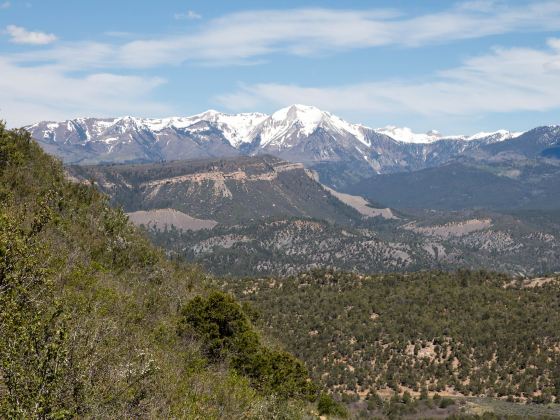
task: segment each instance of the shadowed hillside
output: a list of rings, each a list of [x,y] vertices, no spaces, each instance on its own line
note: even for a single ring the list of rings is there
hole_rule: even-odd
[[[301,164],[293,164],[271,156],[260,156],[231,159],[168,162],[159,164],[124,165],[74,166],[67,168],[73,176],[83,180],[93,180],[99,188],[127,211],[149,210],[171,208],[200,219],[210,219],[227,225],[278,216],[313,217],[344,224],[350,224],[361,218],[360,214],[334,197],[310,176]]]

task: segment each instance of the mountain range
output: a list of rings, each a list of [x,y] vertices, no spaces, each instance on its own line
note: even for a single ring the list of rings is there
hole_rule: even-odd
[[[459,156],[475,153],[489,145],[496,145],[496,152],[501,152],[500,145],[522,138],[524,134],[502,130],[490,133],[483,132],[472,135],[443,135],[434,130],[424,134],[413,133],[410,129],[391,126],[376,129],[348,122],[330,113],[311,106],[293,105],[270,114],[250,113],[230,115],[211,110],[190,117],[174,117],[159,119],[126,117],[114,118],[79,118],[62,122],[44,121],[25,127],[46,151],[59,157],[66,163],[78,164],[155,162],[269,154],[293,162],[302,163],[318,172],[323,183],[342,190],[351,183],[378,174],[412,171],[441,165]],[[490,153],[493,149],[487,149],[483,153]]]

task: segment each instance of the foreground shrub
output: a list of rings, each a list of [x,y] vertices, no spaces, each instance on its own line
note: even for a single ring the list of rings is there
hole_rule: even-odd
[[[203,351],[211,362],[225,361],[237,372],[250,378],[253,386],[264,394],[274,394],[283,398],[298,397],[314,399],[316,392],[316,388],[309,378],[307,370],[302,362],[285,351],[270,349],[262,344],[259,336],[239,304],[229,295],[217,291],[211,293],[207,298],[197,297],[188,302],[182,310],[178,330],[179,335],[184,337],[193,336],[202,341],[203,345]]]

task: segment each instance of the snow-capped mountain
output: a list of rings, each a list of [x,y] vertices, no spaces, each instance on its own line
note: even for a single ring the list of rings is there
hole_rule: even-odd
[[[351,171],[362,177],[374,174],[416,170],[439,165],[459,156],[471,153],[489,145],[509,142],[525,137],[521,134],[502,130],[494,132],[483,132],[468,136],[462,135],[446,136],[434,130],[423,134],[414,133],[411,129],[388,126],[376,129],[348,122],[335,115],[312,106],[292,105],[268,115],[259,113],[226,114],[211,110],[192,116],[155,119],[127,117],[111,118],[79,118],[62,122],[45,121],[25,127],[48,152],[59,156],[67,163],[91,164],[103,162],[141,162],[224,157],[243,155],[272,154],[287,160],[302,163],[334,176],[341,171]]]
[[[328,112],[322,111],[315,107],[303,105],[293,105],[277,111],[260,123],[253,132],[254,137],[260,136],[260,147],[269,147],[288,148],[293,147],[297,139],[307,137],[314,133],[319,128],[342,135],[350,135],[369,147],[370,145],[366,140],[363,131],[365,127],[355,124],[351,124]]]
[[[506,130],[498,130],[494,132],[480,132],[470,136],[466,136],[464,140],[476,140],[485,139],[490,142],[499,142],[516,138],[525,133],[523,132],[513,132]]]
[[[444,137],[438,131],[434,130],[424,133],[414,133],[410,128],[406,127],[398,127],[389,125],[382,128],[375,129],[375,131],[379,133],[384,134],[396,140],[407,143],[414,143],[418,144],[427,143],[432,143],[436,141],[440,140]]]
[[[490,139],[493,141],[501,141],[511,139],[520,136],[524,132],[511,132],[507,130],[498,130],[494,132],[480,132],[469,136],[465,135],[444,135],[436,130],[431,130],[425,133],[414,133],[409,127],[398,127],[389,125],[385,127],[375,129],[376,132],[389,136],[396,140],[406,143],[425,144],[433,143],[443,139],[468,141],[486,139]]]

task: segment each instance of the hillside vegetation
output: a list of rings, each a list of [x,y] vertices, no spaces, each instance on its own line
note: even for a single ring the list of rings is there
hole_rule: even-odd
[[[421,269],[455,270],[459,268],[484,269],[530,276],[538,276],[560,271],[560,226],[558,212],[526,211],[509,214],[484,211],[443,212],[425,211],[406,214],[399,213],[399,219],[387,220],[380,217],[365,220],[355,227],[335,225],[318,219],[279,218],[232,226],[218,225],[212,229],[182,230],[174,226],[159,229],[149,226],[147,230],[152,241],[173,255],[201,265],[212,274],[234,276],[278,276],[293,275],[319,267],[364,273],[417,271]]]
[[[519,402],[548,403],[560,400],[560,282],[558,278],[550,278],[528,283],[513,280],[507,276],[485,272],[460,271],[455,273],[427,272],[366,276],[321,270],[286,278],[248,279],[227,282],[221,285],[260,310],[262,326],[286,344],[289,349],[308,363],[315,378],[332,393],[348,402],[368,402],[374,410],[380,397],[389,398],[394,395],[422,398],[435,395],[458,397],[484,396]]]
[[[171,263],[132,226],[123,211],[111,209],[108,200],[92,187],[67,181],[60,163],[43,153],[26,132],[7,130],[0,125],[0,418],[297,418],[303,416],[309,401],[316,399],[316,388],[309,379],[304,364],[281,349],[270,347],[255,329],[241,306],[227,295],[205,289],[206,276],[196,268]]]

